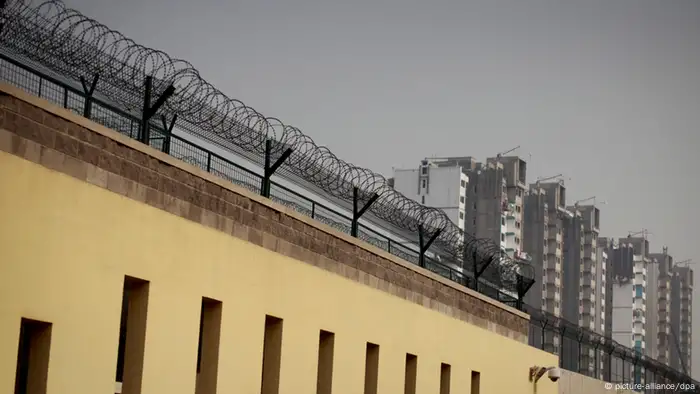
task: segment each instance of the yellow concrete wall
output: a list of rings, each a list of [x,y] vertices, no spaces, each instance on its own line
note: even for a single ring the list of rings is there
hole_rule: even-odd
[[[48,383],[49,394],[110,393],[114,390],[119,324],[124,276],[129,275],[150,281],[143,383],[143,393],[194,394],[201,296],[223,301],[218,383],[218,393],[260,393],[264,317],[267,313],[284,319],[280,394],[315,393],[319,329],[336,333],[333,394],[363,392],[366,341],[380,344],[379,393],[403,393],[405,353],[418,355],[417,394],[439,393],[440,363],[452,365],[451,393],[469,393],[471,370],[481,372],[481,394],[556,393],[557,386],[544,377],[535,388],[528,381],[528,368],[533,365],[556,365],[555,356],[352,281],[58,173],[0,151],[0,393],[13,393],[20,317],[53,322]]]

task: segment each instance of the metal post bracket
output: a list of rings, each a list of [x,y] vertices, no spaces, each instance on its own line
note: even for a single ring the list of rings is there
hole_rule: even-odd
[[[419,255],[419,267],[425,267],[425,254],[432,244],[437,238],[441,234],[441,229],[437,229],[430,238],[426,242],[424,238],[424,229],[422,225],[419,225],[419,249],[420,247]]]
[[[375,192],[364,205],[360,209],[359,204],[359,196],[360,198],[359,188],[355,186],[353,189],[353,216],[351,226],[351,236],[356,237],[358,236],[359,226],[359,220],[362,216],[380,196]]]
[[[271,190],[271,177],[284,162],[290,157],[294,150],[288,147],[274,163],[271,163],[272,145],[272,140],[268,138],[266,141],[265,152],[264,172],[261,187],[261,195],[269,199]]]

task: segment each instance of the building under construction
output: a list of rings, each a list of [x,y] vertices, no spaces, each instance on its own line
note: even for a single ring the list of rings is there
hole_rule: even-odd
[[[649,256],[655,264],[654,271],[656,282],[656,298],[655,296],[657,315],[655,321],[647,319],[652,323],[657,322],[657,341],[654,355],[656,360],[667,365],[670,363],[671,348],[675,346],[676,339],[671,329],[671,281],[673,270],[673,258],[668,252],[668,248],[664,247],[661,253],[654,253]]]
[[[693,270],[688,266],[677,264],[673,269],[673,274],[671,280],[671,303],[670,330],[677,340],[676,346],[671,346],[670,353],[670,365],[671,367],[689,374],[691,372],[692,326],[692,303],[693,281]]]

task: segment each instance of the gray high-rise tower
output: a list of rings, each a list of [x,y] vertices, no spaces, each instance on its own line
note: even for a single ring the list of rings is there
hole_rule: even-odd
[[[687,374],[691,374],[692,338],[692,303],[693,281],[693,270],[686,266],[682,266],[676,265],[673,270],[673,275],[671,279],[671,323],[670,325],[672,337],[675,340],[671,347],[670,356],[670,366]]]
[[[656,321],[658,327],[656,331],[657,339],[655,356],[656,360],[664,364],[669,365],[671,348],[674,344],[674,339],[671,335],[671,283],[673,264],[673,258],[669,255],[667,247],[663,247],[662,252],[649,255],[650,259],[656,262],[656,267],[655,271],[656,277]],[[654,323],[654,320],[649,323]]]

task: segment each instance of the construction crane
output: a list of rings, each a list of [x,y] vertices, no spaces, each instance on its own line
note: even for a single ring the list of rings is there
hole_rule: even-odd
[[[574,202],[574,206],[577,207],[582,203],[585,202],[593,200],[593,205],[602,205],[607,204],[607,201],[603,201],[597,202],[596,197],[597,196],[593,196],[588,198],[580,200]]]
[[[540,183],[546,181],[563,177],[563,174],[557,174],[557,175],[546,177],[539,177],[537,178],[535,183],[538,188],[540,184]]]
[[[692,259],[688,259],[677,262],[674,262],[674,267],[679,266],[687,267],[689,265],[694,264],[696,263],[692,262]]]
[[[519,145],[514,148],[511,149],[497,154],[496,157],[498,159],[499,159],[505,155],[506,155],[510,153],[519,149],[520,149],[520,145]]]
[[[628,232],[628,234],[627,238],[631,238],[636,236],[638,235],[642,235],[642,237],[646,240],[648,235],[653,234],[646,229],[642,229],[641,231],[633,232],[632,231]]]

